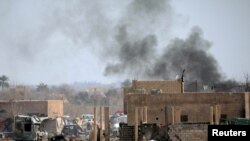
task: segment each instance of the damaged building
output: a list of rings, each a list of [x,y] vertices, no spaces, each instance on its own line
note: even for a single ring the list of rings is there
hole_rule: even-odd
[[[59,116],[63,116],[63,100],[12,100],[8,101],[0,101],[0,111],[1,109],[2,113],[6,113],[6,114],[11,116],[16,115],[35,115],[52,117]]]
[[[7,119],[13,119],[14,116],[19,115],[34,115],[41,116],[54,117],[63,116],[63,111],[64,105],[63,100],[17,100],[3,101],[4,100],[0,101],[0,123],[6,122],[4,121]]]
[[[162,129],[163,129],[166,134],[157,139],[178,140],[182,140],[207,141],[207,126],[213,124],[222,124],[222,119],[244,118],[249,120],[250,116],[249,110],[250,108],[250,93],[248,92],[237,93],[225,92],[184,92],[184,83],[180,78],[178,80],[158,81],[143,81],[133,80],[131,87],[124,88],[124,110],[128,118],[128,127],[124,126],[122,130],[124,132],[120,138],[120,140],[125,140],[132,139],[131,136],[136,140],[141,140],[142,138],[140,131],[146,129],[138,129],[140,128],[148,127],[148,125],[156,124]],[[130,128],[134,130],[135,134],[127,134],[126,128]],[[156,139],[158,135],[154,138],[150,137],[147,139]]]
[[[12,129],[14,116],[21,115],[34,115],[48,117],[58,117],[63,116],[63,109],[64,105],[63,100],[12,100],[8,101],[0,101],[0,132],[12,132]]]

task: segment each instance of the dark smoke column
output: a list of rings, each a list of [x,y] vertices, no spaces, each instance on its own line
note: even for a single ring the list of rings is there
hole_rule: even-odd
[[[176,75],[180,75],[182,70],[185,69],[185,80],[190,81],[198,80],[198,82],[207,83],[207,84],[212,83],[219,82],[221,78],[221,74],[220,74],[218,69],[217,62],[212,55],[207,52],[211,45],[211,43],[203,38],[201,29],[197,27],[194,27],[190,35],[185,40],[177,38],[173,39],[170,43],[165,49],[161,57],[158,58],[154,65],[153,69],[147,73],[153,78],[164,79],[174,79]]]

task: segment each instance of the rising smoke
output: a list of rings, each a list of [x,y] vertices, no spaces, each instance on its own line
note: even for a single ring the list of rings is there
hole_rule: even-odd
[[[134,75],[133,78],[141,77],[140,79],[146,78],[149,79],[174,79],[176,75],[180,75],[180,74],[184,68],[186,71],[185,80],[198,80],[196,81],[211,83],[220,81],[221,77],[218,69],[216,60],[208,53],[208,49],[211,47],[211,43],[202,37],[202,30],[197,27],[193,28],[192,31],[187,39],[182,39],[176,38],[170,41],[169,45],[163,49],[158,47],[157,41],[159,36],[156,31],[158,22],[164,19],[164,14],[171,22],[171,8],[169,5],[169,1],[162,0],[157,2],[149,0],[134,0],[128,7],[128,12],[125,19],[131,19],[120,23],[121,25],[115,37],[116,46],[110,49],[114,50],[113,55],[116,61],[115,63],[110,63],[106,66],[105,75],[124,74]],[[169,21],[164,23],[168,28],[170,24]],[[163,53],[156,53],[158,49]],[[130,21],[130,24],[126,23]]]
[[[114,64],[108,64],[105,70],[105,74],[107,75],[123,73],[132,73],[142,71],[145,69],[148,69],[148,64],[154,60],[152,57],[154,57],[155,51],[156,41],[156,37],[153,35],[148,35],[141,39],[134,40],[130,39],[130,41],[127,36],[128,36],[125,27],[121,27],[123,28],[120,28],[119,33],[116,37],[117,41],[119,44],[118,48],[119,48],[117,52],[116,52],[118,63]],[[147,64],[144,63],[147,62]]]
[[[170,43],[163,51],[164,52],[161,57],[158,58],[149,73],[150,76],[153,77],[165,79],[173,79],[175,75],[180,75],[182,70],[185,69],[186,71],[185,79],[190,81],[195,80],[202,82],[210,83],[219,82],[221,78],[221,74],[219,72],[216,60],[208,52],[209,47],[210,49],[211,43],[203,38],[201,29],[197,27],[193,27],[191,34],[185,39],[186,40],[177,38],[172,40]]]
[[[195,80],[208,83],[215,83],[223,80],[216,61],[209,51],[211,43],[202,37],[202,30],[196,27],[192,30],[190,34],[186,39],[174,38],[171,37],[171,30],[176,17],[170,0],[135,0],[123,1],[111,0],[101,1],[77,0],[70,2],[66,0],[56,1],[52,1],[46,1],[20,3],[16,2],[9,2],[5,5],[0,6],[0,10],[3,10],[3,19],[0,28],[0,44],[1,50],[0,55],[7,60],[13,60],[13,55],[16,61],[0,61],[0,65],[3,66],[2,73],[8,72],[10,78],[15,76],[21,80],[31,80],[44,81],[42,79],[56,83],[60,83],[66,80],[66,82],[78,81],[88,76],[96,76],[95,79],[102,77],[90,72],[94,69],[99,70],[104,67],[103,72],[106,77],[117,76],[121,79],[127,78],[132,79],[175,79],[176,75],[180,75],[183,69],[185,69],[185,80]]]
[[[164,36],[165,38],[164,32],[166,33],[170,29],[172,18],[172,9],[170,5],[169,0],[160,0],[156,1],[148,0],[133,0],[127,7],[125,13],[119,21],[115,28],[117,28],[113,36],[114,42],[112,46],[105,52],[107,56],[112,56],[112,62],[108,63],[105,69],[105,76],[130,74],[133,78],[144,77],[147,75],[141,73],[151,68],[156,58],[158,44],[158,40],[163,40]]]
[[[58,1],[42,0],[40,1],[0,1],[0,18],[1,22],[0,27],[0,55],[3,59],[0,60],[0,65],[1,67],[0,74],[4,74],[8,76],[13,83],[36,84],[42,82],[49,84],[72,83],[78,81],[85,81],[89,79],[96,80],[100,77],[102,77],[102,71],[95,73],[89,70],[101,70],[96,68],[100,66],[97,64],[99,53],[109,38],[108,34],[113,32],[113,27],[112,22],[116,20],[106,18],[110,15],[109,8],[117,5],[117,2],[112,2],[109,0],[107,2],[94,0],[93,1],[85,0],[73,0],[75,1],[62,0]],[[118,5],[115,9],[119,14],[122,7]]]

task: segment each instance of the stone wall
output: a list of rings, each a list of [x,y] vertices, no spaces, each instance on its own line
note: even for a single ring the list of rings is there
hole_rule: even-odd
[[[169,139],[171,141],[207,141],[208,139],[208,125],[204,124],[176,124],[175,125],[171,125],[167,126],[169,127],[168,133]]]
[[[180,80],[176,80],[152,81],[143,81],[133,80],[132,85],[133,86],[124,88],[123,92],[124,96],[124,113],[127,114],[127,97],[129,94],[130,93],[139,93],[143,94],[150,93],[152,89],[156,89],[160,90],[161,93],[182,93],[183,89],[182,83]]]
[[[64,105],[63,100],[51,100],[47,101],[48,103],[48,109],[47,113],[49,117],[58,116],[63,116],[64,114]]]
[[[17,101],[0,101],[0,110],[4,110],[5,111],[11,116],[20,115],[20,114],[24,115],[31,114],[37,114],[51,117],[56,116],[62,116],[63,114],[63,100],[23,100],[19,100]]]
[[[161,93],[181,93],[182,91],[182,82],[179,80],[172,80],[166,81],[168,80],[160,81],[140,81],[134,80],[132,84],[132,88],[135,89],[145,89],[145,93],[151,93],[149,92],[153,89],[159,89],[163,92]]]
[[[147,113],[146,117],[148,123],[155,123],[163,125],[166,125],[174,123],[180,123],[183,118],[180,117],[187,116],[187,121],[185,122],[192,123],[204,123],[211,122],[217,124],[221,116],[229,118],[236,117],[244,117],[245,107],[249,107],[249,104],[245,106],[245,93],[185,93],[183,94],[160,94],[156,95],[144,94],[131,94],[127,96],[128,102],[127,106],[128,124],[130,125],[134,125],[135,117],[135,111],[136,107],[142,109],[142,107],[147,107]],[[145,121],[141,117],[141,113],[138,121]],[[144,112],[139,112],[140,113]]]

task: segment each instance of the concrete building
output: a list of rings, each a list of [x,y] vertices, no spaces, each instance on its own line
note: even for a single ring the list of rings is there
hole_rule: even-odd
[[[160,93],[170,93],[175,94],[182,93],[183,91],[183,84],[181,80],[167,81],[140,81],[134,80],[132,81],[132,85],[133,86],[124,88],[124,113],[127,114],[127,110],[128,100],[127,102],[128,95],[136,93],[139,94],[146,94],[150,93],[154,91],[156,91]]]
[[[127,113],[128,117],[128,125],[134,125],[136,121],[138,122],[157,123],[160,125],[166,125],[178,123],[200,123],[219,124],[220,118],[244,117],[249,118],[250,98],[249,93],[183,93],[183,86],[180,80],[174,81],[133,81],[132,87],[128,88],[124,88],[124,109]],[[160,89],[157,93],[152,93],[151,89]]]
[[[12,101],[0,101],[0,111],[6,115],[12,116],[20,114],[26,115],[29,114],[33,114],[46,116],[51,117],[57,116],[61,116],[63,115],[63,111],[64,105],[63,100],[20,100],[14,101],[14,100]]]
[[[63,109],[64,105],[63,100],[19,100],[3,101],[4,100],[0,101],[0,132],[12,132],[13,130],[13,120],[14,116],[19,115],[35,115],[52,117],[63,116]]]

